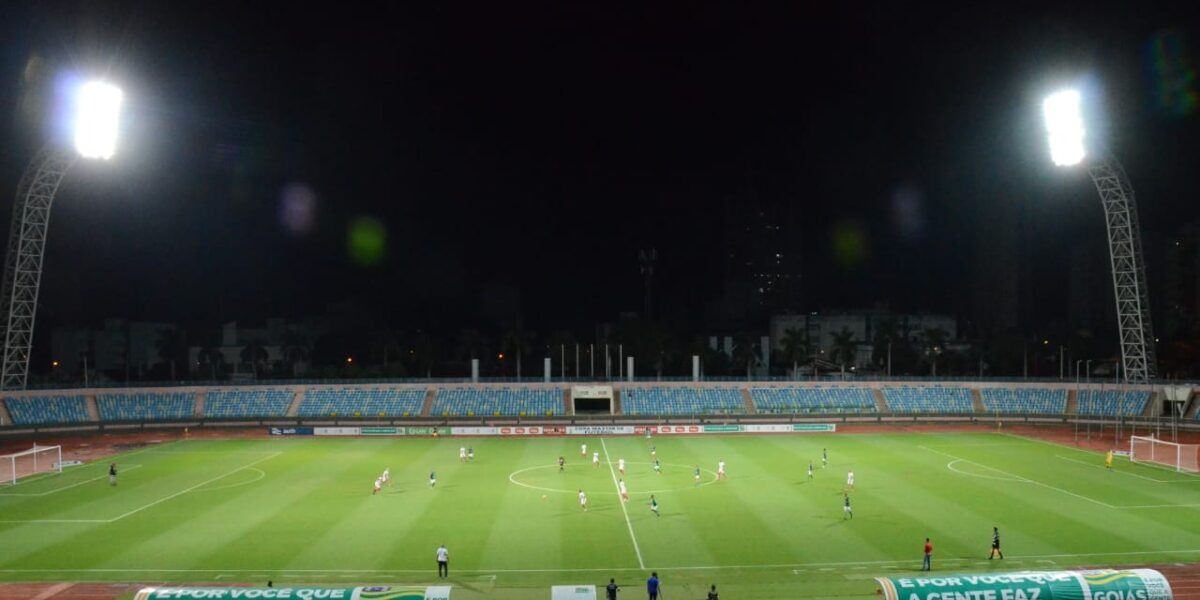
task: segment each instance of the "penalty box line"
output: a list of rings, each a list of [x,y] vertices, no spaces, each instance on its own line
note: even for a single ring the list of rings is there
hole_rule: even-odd
[[[1019,482],[1032,484],[1061,493],[1102,506],[1112,509],[1122,508],[1117,506],[1060,488],[1018,475],[968,459],[960,457],[924,446],[918,446],[926,451],[978,466],[1007,476]]]
[[[238,467],[227,472],[146,504],[110,519],[36,519],[14,520],[0,520],[0,523],[76,523],[105,524],[112,523],[141,512],[145,510],[219,480],[283,454],[283,451],[277,451],[272,454]]]
[[[0,492],[0,497],[43,497],[95,481],[109,477],[107,473],[95,477],[39,493],[14,493]],[[137,465],[131,465],[121,468],[125,471],[131,471],[144,466],[139,464]]]

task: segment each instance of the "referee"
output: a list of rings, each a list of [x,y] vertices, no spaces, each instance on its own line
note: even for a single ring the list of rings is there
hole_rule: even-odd
[[[448,578],[448,551],[443,544],[438,547],[436,554],[437,556],[438,570],[439,578]]]

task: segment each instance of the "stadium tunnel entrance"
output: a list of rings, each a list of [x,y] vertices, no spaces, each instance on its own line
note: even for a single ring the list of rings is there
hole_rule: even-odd
[[[571,391],[572,407],[575,415],[609,415],[614,414],[614,391],[612,386],[604,385],[590,385],[588,386],[572,386]]]

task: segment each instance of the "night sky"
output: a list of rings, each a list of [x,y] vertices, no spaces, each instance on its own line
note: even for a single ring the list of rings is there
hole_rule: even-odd
[[[1064,83],[1082,83],[1106,126],[1094,129],[1122,159],[1138,192],[1148,245],[1199,217],[1200,114],[1161,95],[1165,81],[1195,80],[1200,27],[1186,3],[1016,7],[1006,3],[959,3],[955,9],[855,2],[750,6],[746,3],[390,3],[372,6],[235,3],[6,2],[0,10],[0,113],[0,208],[7,217],[16,181],[55,117],[46,109],[61,72],[102,73],[125,88],[128,106],[123,145],[111,164],[77,166],[58,195],[50,234],[40,314],[56,323],[83,323],[110,316],[199,323],[320,313],[330,301],[357,295],[400,326],[424,323],[448,329],[503,321],[518,313],[537,330],[588,326],[642,306],[637,249],[658,248],[661,310],[696,323],[722,288],[722,218],[729,206],[771,205],[791,213],[802,254],[804,310],[874,306],[971,315],[970,287],[981,276],[973,242],[998,210],[1021,210],[1022,260],[1042,322],[1067,312],[1063,291],[1069,247],[1104,235],[1100,208],[1086,175],[1052,169],[1041,131],[1040,99]],[[348,249],[351,224],[386,236],[381,255]],[[856,232],[864,253],[848,259],[835,252],[837,232]]]

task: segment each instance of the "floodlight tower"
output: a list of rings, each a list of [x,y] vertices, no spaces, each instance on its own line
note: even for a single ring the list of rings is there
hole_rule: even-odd
[[[77,88],[74,99],[74,149],[67,149],[56,143],[47,144],[31,161],[17,187],[0,296],[0,337],[4,341],[0,379],[0,390],[23,390],[26,385],[50,212],[56,192],[66,174],[78,158],[108,160],[115,152],[120,108],[123,97],[120,89],[102,82],[88,82]]]
[[[1133,189],[1121,164],[1107,151],[1085,162],[1088,172],[1098,192],[1105,214],[1111,266],[1114,288],[1122,362],[1123,380],[1128,383],[1148,383],[1157,377],[1157,366],[1137,207]],[[1087,158],[1080,94],[1075,90],[1066,90],[1047,96],[1043,108],[1052,160],[1058,166],[1072,166],[1084,163]]]

